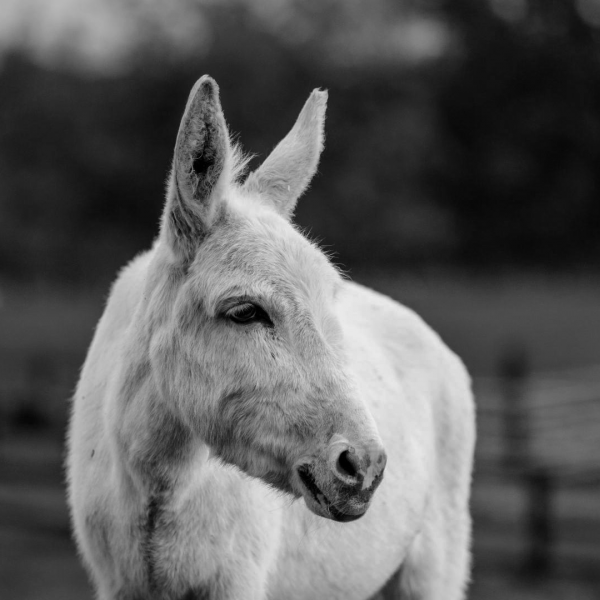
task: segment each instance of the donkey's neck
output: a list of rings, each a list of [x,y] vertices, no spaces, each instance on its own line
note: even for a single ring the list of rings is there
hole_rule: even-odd
[[[163,588],[167,583],[161,575],[162,563],[165,559],[161,549],[161,536],[171,508],[191,481],[197,481],[198,473],[208,458],[209,450],[175,414],[161,395],[153,376],[149,358],[138,358],[123,369],[117,393],[113,397],[116,407],[112,429],[115,464],[115,472],[119,480],[118,488],[121,495],[123,514],[135,526],[131,529],[136,532],[128,541],[143,564],[143,580],[138,581],[140,597],[162,598],[167,596],[162,594]]]
[[[112,406],[109,412],[112,420],[108,428],[112,436],[119,470],[145,498],[176,486],[193,464],[196,470],[209,455],[208,449],[182,420],[173,407],[175,402],[170,402],[153,373],[150,355],[150,346],[153,334],[169,316],[165,313],[173,300],[168,291],[169,285],[152,285],[153,291],[143,290],[128,330],[121,357],[120,371],[111,395]],[[159,311],[150,311],[147,305],[159,306]]]
[[[122,389],[127,391],[127,396],[121,393],[117,400],[118,410],[113,412],[115,419],[113,427],[117,451],[117,458],[125,476],[131,479],[131,483],[145,496],[150,495],[170,489],[177,485],[193,461],[196,466],[208,456],[208,450],[167,406],[161,398],[154,382],[148,365],[137,364],[125,375],[126,383]],[[144,373],[136,385],[137,389],[132,390],[129,379],[138,377],[139,373]]]

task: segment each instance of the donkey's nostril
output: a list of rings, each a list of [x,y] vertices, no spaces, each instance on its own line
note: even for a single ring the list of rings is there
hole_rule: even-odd
[[[337,465],[338,469],[342,475],[345,475],[355,479],[359,476],[360,466],[356,456],[345,449],[338,457]]]
[[[363,490],[373,490],[380,484],[386,464],[386,453],[380,444],[351,445],[346,440],[337,441],[330,445],[330,455],[329,463],[331,470],[337,479],[346,486],[359,487]]]

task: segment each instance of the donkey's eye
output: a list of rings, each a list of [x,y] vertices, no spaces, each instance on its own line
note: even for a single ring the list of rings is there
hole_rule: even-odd
[[[244,325],[256,322],[262,322],[271,326],[273,325],[267,313],[260,307],[251,303],[245,303],[236,306],[229,310],[226,314],[227,317],[235,323]]]

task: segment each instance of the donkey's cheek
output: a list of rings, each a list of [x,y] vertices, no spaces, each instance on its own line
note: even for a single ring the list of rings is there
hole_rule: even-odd
[[[295,421],[279,404],[276,398],[257,396],[243,390],[236,390],[223,396],[218,402],[217,410],[210,418],[210,422],[205,421],[206,429],[205,441],[210,447],[212,452],[225,462],[236,466],[247,474],[258,478],[282,491],[295,493],[291,483],[293,465],[297,458],[308,451],[307,438],[299,435]]]

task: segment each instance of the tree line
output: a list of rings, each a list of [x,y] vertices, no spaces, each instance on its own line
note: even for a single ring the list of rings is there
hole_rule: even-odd
[[[211,26],[211,43],[200,53],[174,59],[157,44],[140,47],[125,71],[92,74],[66,65],[43,66],[21,49],[6,55],[0,66],[0,275],[6,279],[44,279],[88,283],[106,280],[132,254],[148,246],[156,232],[178,123],[191,85],[202,73],[210,73],[220,84],[222,101],[230,126],[258,163],[288,130],[312,87],[330,90],[326,148],[309,196],[298,204],[297,221],[347,265],[377,264],[406,268],[425,265],[490,269],[532,267],[563,269],[600,266],[600,202],[598,198],[600,170],[600,106],[599,32],[581,16],[573,0],[529,0],[526,13],[517,20],[505,19],[486,2],[471,0],[415,2],[415,9],[444,22],[454,41],[447,52],[434,60],[417,62],[371,59],[346,63],[322,58],[338,4],[313,15],[313,35],[293,43],[267,26],[242,2],[222,8],[214,4],[199,8]]]

